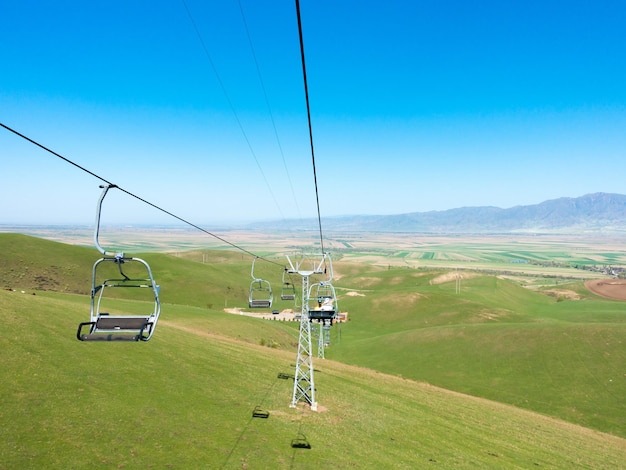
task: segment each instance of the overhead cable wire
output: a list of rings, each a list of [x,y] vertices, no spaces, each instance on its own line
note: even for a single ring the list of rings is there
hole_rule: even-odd
[[[253,44],[244,12],[241,2],[241,0],[238,1],[243,23],[245,28],[249,44],[256,68],[257,73],[268,110],[274,133],[280,153],[290,187],[292,195],[299,217],[302,218],[291,177],[287,166],[284,153],[277,129],[267,93],[258,62]]]
[[[285,217],[275,196],[253,148],[247,134],[231,100],[224,84],[212,59],[205,42],[199,30],[188,6],[185,0],[180,0],[183,4],[193,28],[199,40],[205,55],[214,73],[234,117],[251,153],[264,180],[268,190],[283,220],[285,220]]]
[[[0,126],[29,142],[35,145],[75,167],[104,182],[115,187],[124,193],[162,212],[226,244],[254,257],[276,265],[283,266],[280,264],[259,256],[244,248],[223,238],[163,208],[149,201],[126,190],[103,177],[91,171],[30,138],[8,126],[0,122]]]
[[[325,253],[324,246],[322,228],[318,186],[317,181],[315,158],[313,138],[310,108],[307,79],[303,38],[300,9],[299,0],[296,0],[296,6],[301,57],[303,75],[305,95],[307,111],[308,123],[313,171],[318,220],[321,250],[323,254]]]

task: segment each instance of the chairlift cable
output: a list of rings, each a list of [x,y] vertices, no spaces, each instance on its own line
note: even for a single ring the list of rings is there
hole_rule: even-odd
[[[257,73],[262,90],[272,125],[279,150],[293,197],[299,217],[302,218],[300,208],[296,196],[292,180],[286,162],[284,153],[277,129],[267,93],[260,69],[253,44],[241,1],[239,0],[238,2],[244,26],[256,68]]]
[[[184,6],[193,28],[199,40],[205,55],[214,73],[222,91],[247,145],[252,156],[255,161],[270,194],[283,220],[285,220],[285,217],[275,196],[264,172],[241,121],[228,94],[225,86],[219,74],[201,34],[196,24],[185,0],[181,0]]]
[[[30,138],[11,128],[0,122],[0,125],[11,132],[35,145],[52,154],[70,164],[110,185],[114,184],[109,181],[105,179],[83,167],[55,152]]]
[[[307,113],[310,142],[314,180],[316,201],[320,240],[320,244],[322,253],[325,253],[324,247],[319,199],[319,194],[317,180],[314,148],[309,98],[306,68],[302,27],[299,0],[296,0],[296,7],[301,57],[303,76]]]
[[[254,253],[211,232],[159,206],[116,185],[108,180],[65,157],[32,139],[0,122],[0,126],[57,157],[109,185],[113,186],[130,196],[190,226],[208,235],[213,237],[222,242],[249,255],[263,260],[269,263],[281,266],[283,265],[259,256]]]

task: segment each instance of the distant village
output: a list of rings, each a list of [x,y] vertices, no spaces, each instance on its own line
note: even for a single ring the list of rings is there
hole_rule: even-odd
[[[574,265],[573,268],[595,272],[599,272],[609,277],[618,278],[622,279],[626,278],[626,268],[622,267],[609,266],[587,265]]]
[[[542,261],[542,262],[525,259],[511,259],[510,263],[519,263],[539,265],[545,267],[571,267],[582,270],[601,273],[609,277],[622,279],[626,278],[626,268],[620,266],[602,265],[580,264],[572,264],[570,265],[554,261]]]

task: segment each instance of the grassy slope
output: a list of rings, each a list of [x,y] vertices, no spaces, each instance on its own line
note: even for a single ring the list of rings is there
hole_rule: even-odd
[[[461,294],[455,294],[455,282],[432,284],[438,274],[398,269],[346,275],[340,281],[345,288],[351,287],[366,295],[362,297],[342,296],[341,306],[350,312],[350,324],[342,330],[341,342],[328,350],[326,357],[364,366],[545,413],[626,437],[626,405],[623,400],[626,390],[626,307],[623,303],[603,300],[590,296],[581,300],[557,302],[554,298],[524,289],[511,282],[490,276],[484,276],[463,280]]]
[[[84,308],[86,297],[54,294],[25,295],[4,290],[0,292],[0,346],[2,354],[0,410],[0,468],[323,468],[418,468],[428,465],[459,468],[481,467],[616,468],[626,460],[626,442],[621,439],[511,407],[449,392],[416,382],[334,362],[318,360],[316,378],[320,412],[288,408],[293,382],[276,378],[279,372],[292,372],[294,353],[234,340],[237,335],[247,337],[254,326],[249,319],[191,307],[168,306],[170,312],[149,344],[102,344],[77,342],[73,333]],[[313,447],[309,450],[291,448],[291,440],[304,433]],[[268,419],[252,419],[252,410],[258,405],[272,413]],[[222,335],[226,322],[230,331]]]
[[[352,263],[338,264],[337,269],[343,276],[335,283],[341,296],[340,306],[351,313],[349,324],[333,328],[333,344],[325,356],[350,363],[527,408],[626,437],[625,410],[621,398],[625,393],[624,305],[591,297],[580,301],[557,302],[552,298],[520,288],[514,284],[488,276],[462,280],[462,294],[455,294],[455,283],[430,284],[436,274],[406,269],[380,269]],[[143,256],[149,261],[162,288],[163,325],[198,329],[199,316],[211,317],[211,325],[204,332],[215,332],[256,345],[265,344],[288,350],[294,356],[296,337],[295,324],[268,323],[216,313],[223,306],[246,306],[250,263],[239,254],[220,252],[204,252],[205,264],[201,253],[188,253],[179,258],[153,253]],[[63,286],[60,290],[88,293],[92,263],[99,256],[95,250],[76,247],[15,235],[0,234],[0,279],[2,285],[26,290],[38,288],[38,275],[46,273],[47,285]],[[77,304],[73,316],[74,324],[88,317],[88,300],[81,296],[62,296],[63,301]],[[274,286],[280,285],[280,273],[262,265],[264,277],[273,277]],[[346,296],[349,290],[358,290],[364,297]],[[289,307],[288,302],[277,301],[277,307]],[[197,311],[184,305],[200,307]]]
[[[127,253],[127,256],[140,257],[149,263],[157,283],[161,285],[161,298],[164,303],[198,306],[208,308],[220,308],[247,305],[251,263],[249,256],[242,257],[240,253],[207,250],[203,252],[189,252],[178,257],[159,253]],[[90,293],[92,266],[101,255],[93,248],[78,247],[18,234],[0,234],[0,288],[47,290],[84,294]],[[258,262],[259,275],[269,278],[273,285],[280,286],[281,272],[277,272],[276,266]],[[103,265],[97,269],[109,269]]]
[[[71,246],[59,243],[18,234],[9,234],[1,233],[0,238],[0,288],[9,288],[51,290],[62,292],[83,293],[88,293],[90,289],[92,265],[97,258],[98,252],[94,249]]]

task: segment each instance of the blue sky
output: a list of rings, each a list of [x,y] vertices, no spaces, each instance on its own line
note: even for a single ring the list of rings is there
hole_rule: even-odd
[[[354,214],[392,214],[486,205],[509,207],[596,192],[626,193],[626,6],[620,1],[375,1],[300,0],[320,202],[322,216]],[[0,2],[0,121],[132,193],[207,228],[227,222],[316,217],[316,206],[294,0],[185,0],[121,2],[34,1]],[[0,128],[0,223],[92,224],[100,181]],[[127,223],[173,223],[177,222],[120,193],[107,198],[103,221]]]

